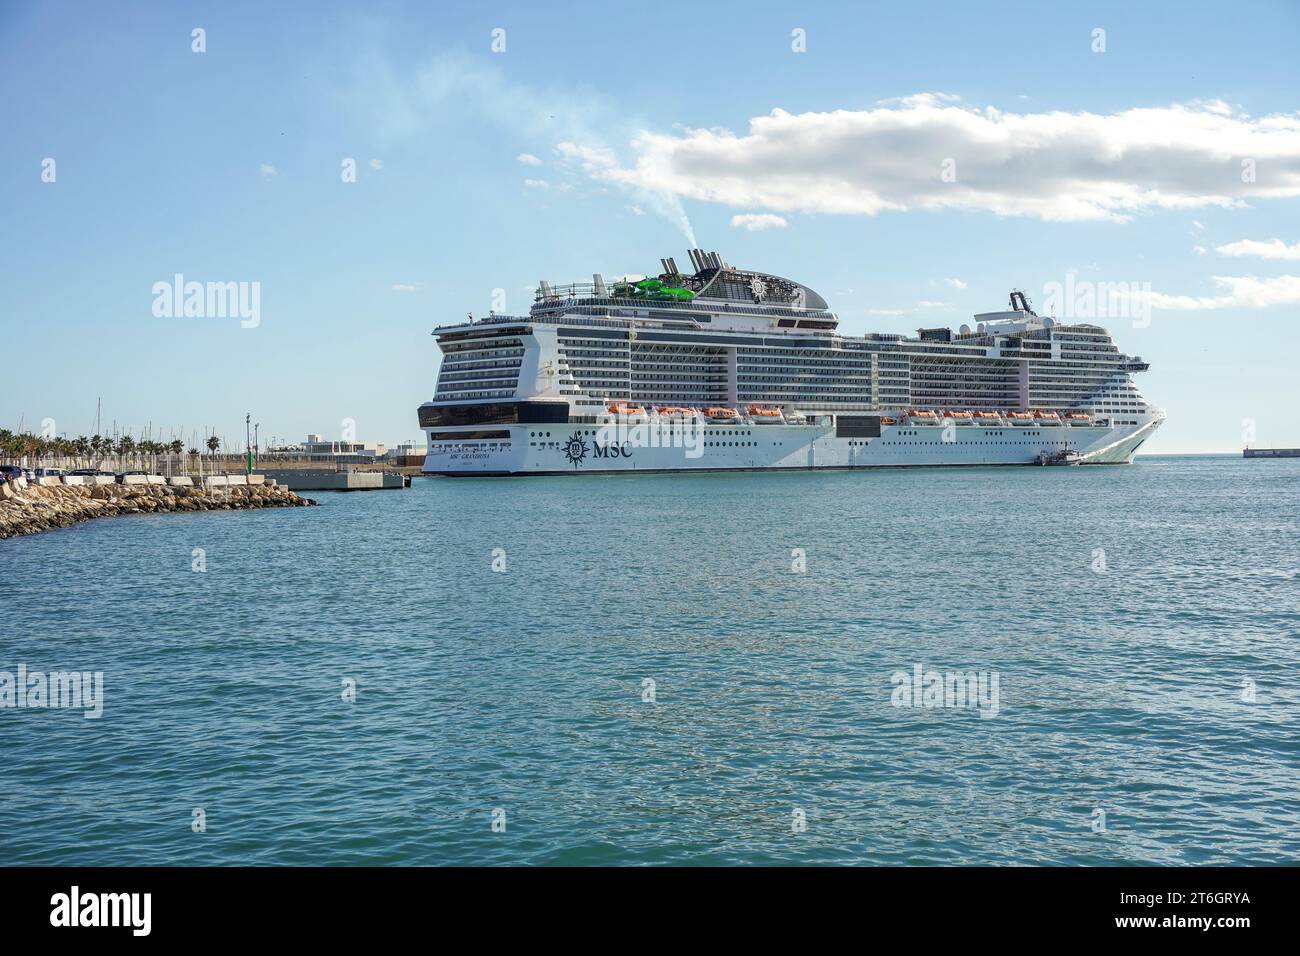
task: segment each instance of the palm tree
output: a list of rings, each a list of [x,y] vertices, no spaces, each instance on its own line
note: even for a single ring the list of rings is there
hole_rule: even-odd
[[[215,461],[216,454],[220,446],[220,440],[217,436],[213,435],[206,440],[206,446],[210,453],[213,459],[213,470],[215,471],[216,462]]]
[[[128,435],[123,435],[117,440],[115,449],[119,459],[119,468],[121,465],[121,458],[125,456],[132,458],[136,449],[136,444],[133,438]]]

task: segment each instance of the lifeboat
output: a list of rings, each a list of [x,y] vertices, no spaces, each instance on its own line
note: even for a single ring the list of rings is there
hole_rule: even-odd
[[[674,420],[685,420],[694,418],[696,414],[694,409],[682,407],[657,407],[656,412],[659,417]]]
[[[939,417],[937,413],[931,410],[914,410],[909,411],[909,423],[915,425],[935,425],[939,423]]]
[[[747,412],[753,423],[758,424],[778,424],[783,422],[783,415],[779,409],[755,405],[750,405]]]
[[[898,424],[898,419],[891,417],[881,417],[880,422],[882,426],[890,426]]]
[[[1033,414],[1027,411],[1021,412],[1012,411],[1007,413],[1007,419],[1012,426],[1031,426],[1035,423]]]
[[[978,411],[973,414],[975,424],[988,427],[1000,427],[1002,424],[1002,418],[998,413],[989,411]]]
[[[739,412],[731,408],[721,407],[705,408],[704,413],[705,417],[714,422],[721,423],[734,423],[738,421],[740,417]]]
[[[608,412],[617,419],[629,421],[646,421],[648,417],[643,406],[626,403],[612,402],[607,407]]]
[[[1092,424],[1091,416],[1087,413],[1083,412],[1066,412],[1065,419],[1066,424],[1073,426],[1087,426]]]
[[[1045,425],[1049,426],[1061,424],[1061,419],[1059,414],[1053,411],[1047,411],[1039,410],[1034,413],[1034,418],[1037,424]]]
[[[944,417],[952,420],[953,424],[960,426],[968,426],[974,424],[974,419],[972,413],[968,411],[952,411],[945,413]]]

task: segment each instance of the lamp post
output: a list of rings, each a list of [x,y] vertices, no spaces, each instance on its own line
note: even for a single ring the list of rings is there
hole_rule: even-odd
[[[251,413],[246,413],[246,464],[247,466],[246,473],[251,474],[252,468],[252,451],[250,425],[251,423]]]

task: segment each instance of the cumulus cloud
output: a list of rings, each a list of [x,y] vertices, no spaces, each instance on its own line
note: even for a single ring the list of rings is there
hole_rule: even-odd
[[[1300,276],[1283,275],[1274,277],[1239,276],[1235,277],[1213,276],[1213,282],[1222,290],[1218,295],[1208,296],[1169,295],[1156,292],[1139,293],[1152,308],[1176,311],[1195,311],[1234,308],[1265,308],[1277,305],[1300,305]]]
[[[1300,195],[1300,113],[1250,117],[1218,101],[1132,109],[1110,114],[1078,112],[1012,113],[958,104],[947,94],[919,94],[864,110],[791,114],[781,109],[751,120],[746,134],[723,129],[682,129],[672,134],[641,130],[631,140],[632,161],[621,161],[607,148],[590,149],[578,140],[559,147],[590,177],[667,196],[771,211],[875,215],[884,210],[967,209],[1056,221],[1126,221],[1144,210],[1242,206],[1248,200]],[[1255,176],[1244,176],[1247,160]]]
[[[413,293],[418,291],[420,287],[418,283],[396,283],[391,286],[393,291],[403,293]]]
[[[543,165],[543,161],[538,157],[529,153],[521,153],[516,158],[517,161],[523,164],[531,166],[539,166]]]
[[[268,179],[279,174],[274,165],[262,163],[259,168],[260,173],[262,177]]]
[[[541,189],[549,189],[550,185],[548,181],[539,179],[532,179],[530,178],[523,181],[524,186],[528,188]]]
[[[379,159],[370,159],[369,164],[370,168],[375,171],[380,171],[383,167],[383,162]]]
[[[968,283],[958,278],[944,278],[943,283],[954,289],[963,290],[967,288]]]
[[[1233,257],[1250,256],[1274,260],[1300,261],[1300,241],[1289,245],[1281,239],[1268,240],[1242,240],[1215,247],[1215,251],[1221,255]]]
[[[729,224],[734,228],[742,228],[748,231],[761,231],[773,228],[785,228],[789,225],[783,217],[772,214],[744,214],[732,216]]]

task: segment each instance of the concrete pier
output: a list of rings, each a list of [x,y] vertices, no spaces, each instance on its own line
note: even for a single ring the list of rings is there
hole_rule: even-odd
[[[409,487],[409,481],[402,475],[379,472],[289,469],[279,470],[267,470],[267,475],[274,478],[278,483],[294,491],[343,491],[397,489]]]

